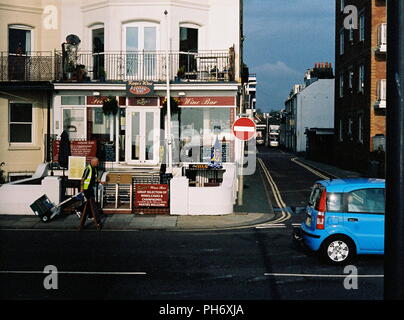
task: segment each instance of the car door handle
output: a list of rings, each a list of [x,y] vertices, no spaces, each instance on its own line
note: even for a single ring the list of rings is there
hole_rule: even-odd
[[[356,218],[348,218],[348,222],[357,222],[360,221]]]

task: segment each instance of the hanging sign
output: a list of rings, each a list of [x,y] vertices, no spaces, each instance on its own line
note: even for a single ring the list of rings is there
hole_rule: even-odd
[[[154,89],[154,83],[151,81],[128,81],[126,85],[126,95],[129,97],[137,97],[152,96],[155,94]]]

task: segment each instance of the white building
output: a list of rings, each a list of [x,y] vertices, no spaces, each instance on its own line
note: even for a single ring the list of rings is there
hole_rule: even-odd
[[[235,0],[59,0],[57,20],[61,46],[49,54],[55,62],[48,80],[54,87],[49,133],[57,140],[64,130],[68,132],[70,140],[76,144],[75,151],[90,152],[92,143],[96,144],[97,154],[110,177],[104,176],[107,181],[114,181],[117,175],[131,175],[131,189],[117,192],[107,189],[106,199],[112,199],[112,209],[120,209],[118,203],[124,204],[121,209],[130,212],[134,212],[137,176],[156,183],[162,164],[173,163],[171,190],[171,214],[193,214],[197,213],[218,214],[231,213],[237,189],[236,164],[241,144],[232,138],[231,127],[236,118],[241,84],[240,73],[242,46],[242,0]],[[204,168],[211,160],[212,147],[220,141],[221,156],[225,169],[213,178]],[[102,106],[107,97],[115,98],[118,103],[116,115],[104,115]],[[167,108],[164,102],[169,91],[172,102],[172,124],[168,124]],[[181,209],[175,208],[177,196],[181,198]],[[193,197],[202,201],[197,208],[192,202]],[[169,87],[167,87],[167,64],[169,68]],[[34,81],[39,80],[29,73],[31,78],[23,80]],[[210,194],[217,194],[216,199],[208,199]],[[118,199],[121,193],[125,194],[123,202]],[[168,132],[170,128],[173,138],[169,139]],[[59,156],[53,152],[53,161]],[[199,171],[194,165],[202,165]],[[172,153],[169,145],[172,140]]]
[[[331,65],[320,64],[308,72],[306,72],[305,79],[305,84],[299,84],[294,86],[288,98],[285,103],[285,130],[284,139],[285,147],[295,152],[305,152],[307,145],[307,138],[305,133],[307,129],[314,128],[333,129],[334,125],[334,84],[333,73]]]

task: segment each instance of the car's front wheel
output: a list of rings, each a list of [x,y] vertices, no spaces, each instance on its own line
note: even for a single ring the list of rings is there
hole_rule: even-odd
[[[336,236],[338,237],[333,237],[325,241],[323,244],[321,252],[324,259],[329,263],[337,265],[341,265],[348,264],[353,259],[356,254],[356,250],[353,241],[348,238],[341,236]]]

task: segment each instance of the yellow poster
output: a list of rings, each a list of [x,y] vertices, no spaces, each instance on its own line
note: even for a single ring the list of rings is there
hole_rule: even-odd
[[[69,156],[69,166],[68,175],[69,179],[74,180],[80,180],[82,177],[86,164],[86,157],[73,156]]]

